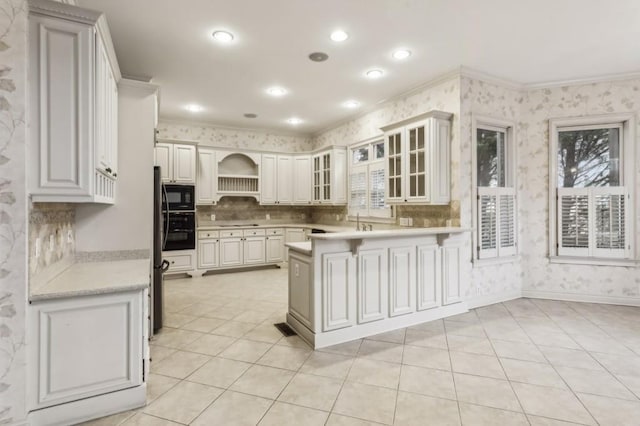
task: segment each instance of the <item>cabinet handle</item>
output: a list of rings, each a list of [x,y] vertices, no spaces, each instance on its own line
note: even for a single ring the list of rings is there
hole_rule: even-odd
[[[117,177],[117,173],[113,173],[113,177]]]
[[[171,264],[175,264],[175,261],[171,261]]]
[[[268,238],[270,237],[266,237],[266,240],[270,239]]]
[[[107,168],[104,170],[108,173],[111,173],[112,171],[112,169],[111,168]]]

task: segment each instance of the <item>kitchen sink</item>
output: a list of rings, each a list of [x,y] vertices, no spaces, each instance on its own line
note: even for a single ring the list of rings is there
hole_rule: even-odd
[[[230,224],[227,224],[223,225],[218,225],[216,226],[225,227],[246,227],[259,226],[259,224],[234,224],[228,225]]]

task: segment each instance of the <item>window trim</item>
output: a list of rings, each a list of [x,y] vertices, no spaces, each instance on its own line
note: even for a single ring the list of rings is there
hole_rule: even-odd
[[[356,220],[356,215],[351,215],[350,199],[351,177],[353,168],[366,166],[367,170],[367,205],[369,205],[369,188],[368,188],[370,176],[369,171],[369,165],[374,164],[381,163],[385,171],[385,186],[386,184],[386,177],[385,156],[376,159],[373,147],[378,142],[385,143],[384,134],[383,134],[349,145],[348,150],[349,159],[348,166],[348,185],[349,193],[347,203],[347,220]],[[360,219],[369,222],[391,224],[395,223],[395,210],[391,204],[389,207],[390,217],[378,216],[366,216],[360,215]],[[353,159],[353,151],[364,146],[369,147],[369,160],[354,164]],[[385,189],[385,198],[386,196],[386,187]]]
[[[520,259],[519,242],[520,238],[519,231],[519,210],[517,180],[517,158],[516,127],[515,122],[508,120],[472,113],[471,164],[472,212],[472,261],[474,266],[479,266],[492,265],[504,263],[516,262]],[[505,169],[505,179],[509,184],[504,187],[514,188],[516,198],[515,213],[515,253],[513,254],[488,258],[480,258],[478,253],[479,239],[478,207],[477,162],[477,132],[478,128],[492,130],[505,131],[505,147],[507,163]]]
[[[635,232],[635,215],[636,193],[635,170],[637,159],[635,132],[635,115],[631,113],[617,113],[613,114],[607,114],[549,119],[549,166],[548,173],[549,177],[548,196],[549,241],[548,252],[550,263],[593,264],[616,266],[627,266],[636,263],[636,249],[639,239]],[[563,131],[590,128],[594,129],[609,126],[614,127],[622,125],[621,144],[624,160],[620,165],[622,183],[631,197],[628,204],[629,212],[625,225],[628,231],[630,247],[628,258],[606,258],[590,256],[567,256],[558,254],[558,230],[557,185],[558,161],[557,156],[559,131]]]

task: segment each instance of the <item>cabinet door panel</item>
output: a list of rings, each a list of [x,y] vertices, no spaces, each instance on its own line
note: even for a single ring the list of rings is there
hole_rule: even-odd
[[[291,313],[300,321],[309,328],[312,329],[312,320],[311,316],[312,308],[312,298],[311,286],[312,280],[310,272],[311,268],[310,263],[295,256],[292,256],[289,267],[289,308]]]
[[[267,236],[266,239],[266,263],[279,263],[284,261],[284,236]]]
[[[432,181],[432,203],[437,204],[447,204],[450,200],[450,159],[450,122],[447,120],[435,120],[432,124],[432,135],[431,139],[433,176]]]
[[[439,297],[438,293],[439,289],[438,283],[440,282],[440,266],[441,268],[439,246],[436,244],[428,245],[418,246],[417,251],[417,310],[424,310],[438,306]]]
[[[277,156],[273,154],[263,154],[261,164],[260,200],[260,204],[275,204],[277,200],[278,168]]]
[[[311,202],[312,184],[311,178],[312,174],[311,165],[311,156],[295,156],[293,161],[294,163],[292,181],[293,179],[293,204],[308,204]]]
[[[395,316],[413,312],[415,308],[414,296],[415,292],[415,256],[413,247],[389,248],[389,293],[389,316]]]
[[[461,248],[456,246],[451,247],[443,246],[442,249],[442,284],[443,304],[445,305],[459,302],[461,299],[460,276],[461,258]]]
[[[161,174],[161,178],[162,182],[170,182],[173,178],[173,153],[172,144],[167,144],[159,143],[155,145],[154,153],[155,165],[160,167]]]
[[[279,155],[277,158],[277,200],[279,204],[291,204],[293,199],[293,178],[292,174],[293,170],[293,157],[289,156],[283,156]]]
[[[216,167],[215,152],[216,151],[204,148],[198,149],[198,172],[196,184],[197,196],[197,204],[211,204],[215,201],[216,191],[215,168]]]
[[[91,195],[89,166],[94,163],[90,157],[94,140],[93,121],[94,58],[93,54],[94,42],[93,27],[64,20],[37,16],[29,16],[30,49],[30,100],[32,104],[31,129],[34,140],[34,158],[39,158],[39,177],[33,180],[33,191],[44,194],[49,192],[64,195]]]
[[[182,183],[194,183],[196,175],[195,167],[196,151],[195,146],[185,145],[174,145],[174,174],[173,178],[175,182]]]
[[[110,392],[142,384],[142,292],[103,296],[94,296],[35,304],[30,307],[33,358],[39,367],[34,369],[32,399],[30,408],[39,408]]]
[[[220,240],[220,267],[238,266],[243,264],[243,242],[241,238],[225,238]]]
[[[382,249],[366,250],[360,251],[358,258],[358,298],[359,304],[358,323],[364,323],[385,318],[387,313],[387,263],[386,250]]]
[[[355,267],[353,258],[351,252],[322,255],[322,281],[323,303],[323,331],[333,330],[350,326],[354,324],[355,307],[356,303],[355,296],[355,287],[348,284],[355,282]]]
[[[256,264],[260,264],[265,263],[265,237],[246,237],[244,243],[244,265]]]
[[[211,268],[215,268],[219,266],[219,240],[214,240],[209,239],[205,240],[198,240],[198,268],[203,269]]]

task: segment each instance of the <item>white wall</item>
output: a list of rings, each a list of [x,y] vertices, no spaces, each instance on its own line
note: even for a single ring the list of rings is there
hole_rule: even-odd
[[[80,205],[76,211],[76,252],[124,250],[151,249],[152,238],[153,200],[153,158],[155,119],[156,86],[137,82],[129,84],[124,80],[119,86],[119,115],[118,178],[116,204],[111,206],[91,205]]]

